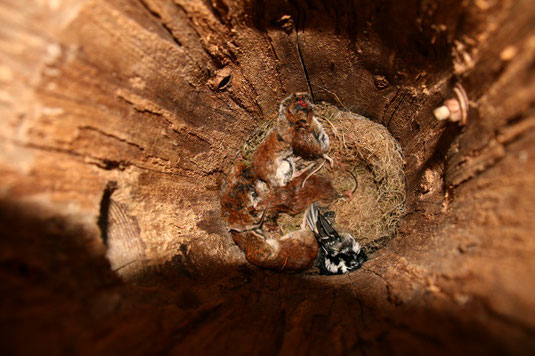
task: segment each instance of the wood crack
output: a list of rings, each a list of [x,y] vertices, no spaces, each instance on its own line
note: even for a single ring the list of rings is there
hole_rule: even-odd
[[[396,307],[402,304],[402,303],[398,298],[393,295],[392,288],[391,286],[383,276],[375,271],[364,267],[361,268],[361,269],[369,272],[375,275],[381,279],[384,282],[387,293],[387,294],[386,298],[389,303]]]
[[[500,130],[495,132],[495,138],[488,144],[481,149],[473,152],[470,156],[466,156],[458,161],[455,165],[447,169],[446,173],[448,182],[453,188],[459,186],[467,181],[479,176],[498,164],[501,160],[508,156],[507,151],[509,147],[524,136],[527,132],[535,127],[535,117],[526,117],[513,120],[514,124],[510,124],[501,128]]]
[[[0,137],[0,139],[4,140],[20,147],[47,152],[62,154],[82,159],[86,163],[97,167],[104,170],[112,170],[117,169],[121,171],[130,166],[160,174],[176,176],[187,178],[196,178],[199,176],[198,172],[187,168],[181,167],[180,170],[186,172],[191,172],[191,175],[182,174],[175,170],[169,171],[164,171],[155,169],[137,164],[131,161],[117,160],[98,157],[91,155],[84,154],[64,148],[40,145],[33,143],[27,143],[4,137]]]
[[[399,94],[400,90],[399,88],[398,88],[395,93],[393,98],[389,100],[388,101],[385,105],[382,112],[380,122],[384,124],[384,118],[393,102],[395,102]]]
[[[394,109],[386,126],[389,130],[390,128],[390,124],[392,120],[402,104],[403,104],[407,94],[406,92],[403,92],[402,95]]]
[[[273,41],[267,32],[263,32],[265,38],[274,56],[275,62],[276,62],[274,68],[277,74],[277,78],[279,82],[281,90],[283,93],[285,92],[282,80],[282,77],[278,67],[279,58],[274,47]]]
[[[360,296],[358,290],[356,286],[351,278],[351,273],[347,273],[349,274],[346,274],[351,285],[351,291],[357,302],[359,306],[360,312],[360,316],[363,326],[365,321],[364,316],[364,307]]]
[[[315,98],[310,79],[307,67],[306,66],[302,52],[300,41],[300,37],[299,35],[300,31],[299,27],[300,23],[300,17],[302,16],[298,16],[295,27],[296,33],[296,46],[301,65],[303,70],[309,91],[312,98],[315,103]],[[304,33],[304,20],[302,24],[303,27],[301,32]]]
[[[111,197],[113,193],[118,187],[117,182],[113,181],[107,182],[107,184],[102,194],[100,205],[99,214],[97,222],[101,232],[101,237],[103,242],[106,247],[108,247],[108,239],[109,217],[109,213],[111,201]]]
[[[138,144],[119,137],[113,134],[108,133],[101,130],[91,126],[85,125],[83,126],[79,126],[78,128],[82,130],[84,130],[93,131],[99,134],[113,139],[124,143],[134,147],[141,151],[145,151],[145,148]]]
[[[191,16],[188,12],[184,7],[184,6],[177,1],[173,1],[173,3],[176,7],[178,9],[185,15],[188,20],[189,27],[194,31],[198,38],[201,45],[202,49],[208,57],[214,63],[217,68],[221,68],[223,65],[221,59],[211,53],[206,46],[205,41],[202,41],[203,37],[196,27],[192,20]]]
[[[206,143],[211,146],[212,145],[211,141],[210,141],[207,139],[192,131],[189,131],[188,134],[189,135],[196,138],[201,141],[205,143]]]
[[[206,73],[206,68],[203,68],[192,56],[185,48],[183,44],[180,40],[174,33],[167,22],[163,20],[162,16],[156,11],[150,8],[150,7],[145,0],[139,0],[140,3],[152,17],[156,19],[156,20],[169,35],[171,39],[183,52],[197,67],[202,73]],[[194,85],[188,82],[188,83],[194,87]]]
[[[149,13],[162,27],[169,35],[173,42],[179,47],[183,47],[183,46],[180,40],[174,35],[172,31],[167,24],[163,21],[162,17],[158,12],[154,10],[147,4],[145,0],[139,0],[140,3],[145,10],[149,12]]]

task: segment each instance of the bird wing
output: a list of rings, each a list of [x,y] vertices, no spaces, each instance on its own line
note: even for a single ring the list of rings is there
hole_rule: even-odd
[[[318,257],[316,264],[319,268],[320,274],[326,275],[341,274],[350,272],[359,268],[367,259],[367,255],[361,248],[358,242],[348,233],[338,233],[332,225],[333,219],[329,220],[329,217],[321,212],[317,203],[313,203],[305,213],[304,222],[314,233],[320,247]]]
[[[329,222],[325,216],[319,212],[318,215],[318,219],[316,224],[321,240],[331,243],[341,242],[341,238],[337,231],[333,227]]]
[[[327,244],[331,245],[336,243],[340,243],[342,240],[340,236],[330,223],[328,219],[321,212],[317,203],[315,201],[309,208],[305,214],[305,221],[307,225],[314,233],[320,244]]]
[[[318,230],[316,224],[318,220],[319,209],[318,208],[317,203],[313,203],[307,210],[305,213],[304,222],[314,233],[316,235],[318,234]]]

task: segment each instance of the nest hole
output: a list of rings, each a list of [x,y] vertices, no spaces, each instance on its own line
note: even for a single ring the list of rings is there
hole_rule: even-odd
[[[336,227],[352,234],[364,248],[367,253],[371,253],[384,246],[396,233],[398,225],[404,213],[406,193],[404,167],[401,146],[385,127],[362,116],[327,103],[323,102],[316,106],[316,115],[328,133],[331,143],[330,154],[334,160],[333,167],[325,166],[323,174],[329,177],[337,191],[347,197],[337,201],[329,209],[335,212]],[[286,228],[297,228],[301,217],[285,222]]]
[[[318,173],[327,176],[339,194],[346,197],[335,201],[328,209],[335,213],[335,223],[337,228],[354,236],[367,253],[372,253],[384,246],[396,234],[398,226],[405,212],[406,189],[403,156],[401,146],[384,126],[360,115],[325,102],[321,102],[314,108],[315,115],[322,124],[330,139],[330,147],[329,154],[334,160],[332,167],[326,163]],[[269,133],[277,120],[273,118],[265,121],[245,143],[240,153],[240,157],[250,161],[257,147]],[[281,212],[277,222],[283,234],[299,230],[304,212],[293,216]]]

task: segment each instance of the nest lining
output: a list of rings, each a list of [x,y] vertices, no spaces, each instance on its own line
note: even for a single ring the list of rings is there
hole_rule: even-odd
[[[333,105],[323,102],[316,105],[314,111],[329,136],[331,142],[329,154],[334,160],[334,167],[325,164],[323,169],[317,173],[329,177],[333,185],[340,194],[347,194],[351,196],[337,201],[329,208],[336,213],[335,227],[340,230],[351,233],[369,254],[383,246],[396,232],[398,224],[403,215],[406,195],[405,188],[404,161],[400,145],[384,126],[352,112],[340,109]],[[250,164],[254,152],[276,123],[276,117],[269,117],[253,134],[242,147],[240,154],[245,161]],[[299,229],[303,214],[292,216],[282,213],[276,222],[284,234]]]
[[[358,185],[351,198],[335,202],[330,208],[336,213],[336,226],[341,230],[350,232],[369,253],[383,246],[385,242],[395,235],[398,224],[403,215],[406,195],[405,186],[404,161],[400,145],[384,126],[359,115],[326,103],[322,103],[316,106],[315,113],[327,132],[331,140],[330,152],[335,161],[335,167],[325,172],[331,179],[335,188],[346,191],[355,185],[352,175],[356,178]]]

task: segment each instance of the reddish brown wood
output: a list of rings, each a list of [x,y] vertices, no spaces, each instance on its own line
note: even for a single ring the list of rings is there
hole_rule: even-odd
[[[290,354],[463,353],[535,353],[535,239],[535,140],[533,108],[535,101],[535,12],[531,0],[454,2],[448,1],[347,1],[109,0],[33,1],[5,0],[0,5],[0,203],[1,345],[3,353],[151,354],[156,353]],[[263,271],[250,266],[229,235],[220,216],[219,188],[224,170],[231,164],[239,147],[263,120],[277,111],[280,100],[297,91],[310,91],[316,101],[326,100],[385,124],[402,145],[406,160],[408,210],[397,237],[370,258],[362,269],[348,275],[329,277]],[[104,189],[112,180],[118,184],[110,199],[116,225],[108,230],[116,246],[126,246],[135,260],[110,268],[98,223]],[[463,85],[471,102],[467,126],[435,121],[431,112],[450,94],[456,81]]]

